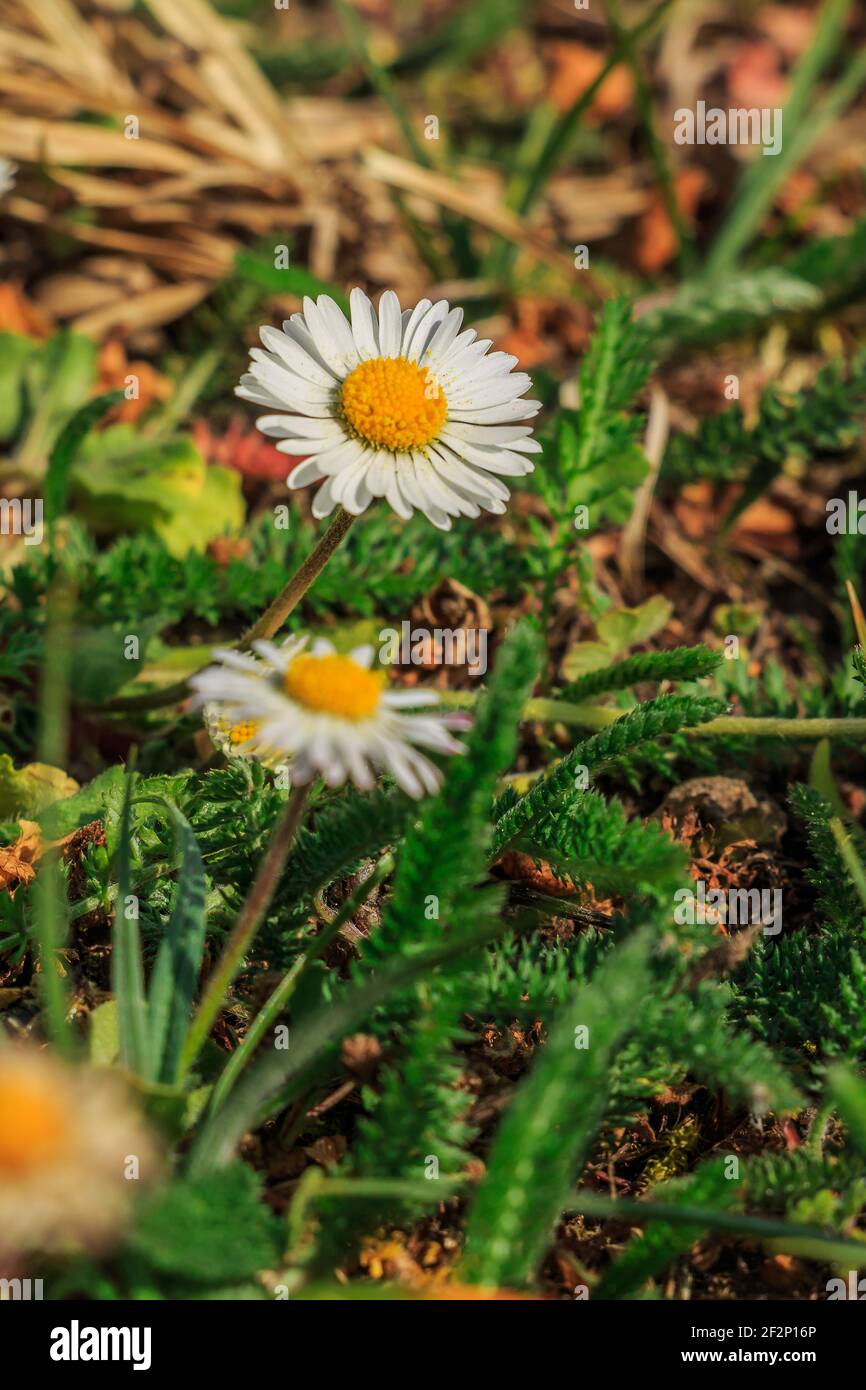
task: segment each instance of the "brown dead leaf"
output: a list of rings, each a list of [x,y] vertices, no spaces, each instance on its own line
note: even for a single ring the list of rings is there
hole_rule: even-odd
[[[780,54],[776,46],[769,41],[751,40],[739,45],[727,72],[727,89],[732,105],[748,108],[774,108],[784,106],[788,86],[787,79],[782,71]]]
[[[174,385],[169,379],[158,372],[146,361],[128,361],[123,343],[115,336],[104,341],[99,354],[97,392],[106,392],[116,389],[126,389],[134,382],[138,395],[125,401],[112,415],[113,421],[134,423],[156,403],[168,400],[174,392]]]
[[[791,512],[764,497],[758,499],[745,510],[730,533],[730,544],[735,548],[745,544],[750,550],[756,546],[767,553],[795,556],[799,553],[799,543],[796,533],[796,522]]]
[[[19,887],[28,885],[35,877],[35,865],[45,847],[42,841],[40,826],[35,822],[24,820],[18,822],[22,833],[11,846],[0,848],[0,890],[7,890],[11,894]]]
[[[656,191],[650,206],[637,222],[635,259],[640,270],[647,274],[654,274],[664,268],[677,253],[677,237],[660,191]],[[707,177],[704,170],[694,167],[684,169],[677,174],[675,185],[678,208],[688,223],[692,220],[707,182]]]
[[[606,60],[606,55],[579,42],[563,41],[550,44],[546,52],[552,68],[548,94],[549,100],[558,111],[563,112],[573,106],[596,79]],[[633,98],[633,80],[627,68],[621,64],[614,67],[602,83],[592,100],[587,115],[591,124],[622,115],[631,105]]]
[[[49,317],[29,300],[20,287],[10,283],[0,284],[0,331],[18,334],[38,339],[48,338],[54,329]]]

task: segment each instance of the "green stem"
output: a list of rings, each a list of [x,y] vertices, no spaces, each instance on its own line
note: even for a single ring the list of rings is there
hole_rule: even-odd
[[[855,1267],[866,1266],[866,1242],[846,1240],[820,1228],[729,1211],[669,1203],[621,1198],[615,1199],[580,1189],[569,1204],[569,1209],[603,1219],[617,1219],[640,1224],[656,1219],[677,1226],[691,1226],[728,1231],[783,1243],[793,1252],[830,1263],[855,1261]]]
[[[864,907],[866,910],[866,871],[847,831],[840,817],[832,816],[829,821],[829,826],[839,852]]]
[[[818,80],[844,40],[844,27],[851,7],[850,0],[825,0],[811,41],[798,62],[793,74],[789,97],[783,112],[784,146],[776,155],[768,158],[759,155],[745,170],[730,210],[716,238],[706,263],[706,276],[719,277],[728,272],[757,232],[781,185],[795,169],[826,125],[853,98],[866,76],[866,64],[863,53],[855,55],[843,76],[825,99],[810,110],[811,102]]]
[[[637,109],[642,122],[666,211],[677,238],[678,258],[682,271],[687,274],[695,264],[694,243],[679,206],[675,184],[665,146],[659,135],[652,105],[652,96],[644,75],[633,34],[622,24],[618,0],[607,0],[608,17],[615,36],[617,49],[623,54],[633,77]]]
[[[779,737],[812,741],[831,737],[866,738],[866,717],[804,718],[733,716],[721,716],[712,720],[684,731],[690,736],[709,737]],[[557,722],[597,731],[608,727],[626,714],[628,710],[591,704],[573,703],[547,698],[532,698],[524,706],[522,717],[526,721]],[[439,691],[440,702],[456,708],[471,708],[477,698],[473,691]]]
[[[332,920],[288,970],[250,1026],[242,1042],[231,1055],[214,1089],[210,1104],[211,1114],[219,1109],[247,1064],[252,1058],[262,1039],[284,1012],[301,978],[310,965],[322,956],[345,923],[352,918],[372,891],[394,868],[394,858],[389,852],[380,861],[373,873],[348,897]]]
[[[585,111],[591,104],[609,74],[623,59],[623,52],[618,42],[613,48],[596,78],[571,107],[561,117],[552,129],[539,158],[532,177],[527,181],[517,208],[521,214],[526,215],[534,204],[548,177],[569,145]],[[633,44],[648,35],[672,4],[672,0],[662,0],[658,6],[629,32],[629,38]]]
[[[244,635],[239,643],[242,648],[248,646],[255,640],[272,637],[280,628],[322,571],[347,534],[356,517],[340,507],[328,529],[278,597]]]
[[[277,632],[322,571],[330,558],[342,542],[356,517],[340,508],[328,529],[276,599],[234,646],[242,651],[255,640],[270,638]],[[168,686],[136,696],[120,697],[97,706],[101,713],[146,711],[178,703],[188,696],[189,676]]]
[[[209,977],[201,1002],[189,1029],[181,1057],[181,1074],[185,1075],[195,1060],[223,1006],[227,992],[238,973],[274,894],[301,820],[309,791],[308,785],[293,790],[276,824],[269,844],[235,926],[224,948],[222,956]]]

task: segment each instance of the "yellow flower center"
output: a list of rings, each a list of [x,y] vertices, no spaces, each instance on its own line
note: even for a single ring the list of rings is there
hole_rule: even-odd
[[[348,657],[336,654],[321,655],[301,654],[292,661],[284,676],[284,685],[288,695],[306,708],[355,721],[366,719],[376,712],[380,702],[384,678],[382,674],[371,672]]]
[[[414,362],[401,357],[363,361],[343,382],[341,396],[343,414],[351,429],[368,443],[394,451],[425,446],[437,437],[447,417],[447,402],[436,380]]]
[[[258,730],[259,724],[255,721],[248,721],[231,726],[228,731],[228,738],[231,745],[234,746],[245,743],[254,737]]]
[[[68,1136],[69,1120],[65,1107],[60,1103],[53,1087],[41,1078],[14,1074],[0,1076],[0,1182],[4,1176],[20,1174],[42,1167],[52,1161]]]

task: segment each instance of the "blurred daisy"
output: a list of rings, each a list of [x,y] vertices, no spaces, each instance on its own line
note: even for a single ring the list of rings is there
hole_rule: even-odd
[[[114,1240],[137,1177],[145,1180],[155,1175],[156,1156],[152,1141],[115,1077],[89,1069],[73,1068],[44,1051],[7,1046],[0,1048],[0,1253],[61,1250],[73,1245],[99,1250]]]
[[[317,640],[308,652],[305,638],[290,638],[282,647],[263,641],[254,643],[255,656],[228,650],[216,652],[218,662],[189,680],[196,693],[193,704],[210,707],[232,728],[247,721],[252,731],[248,741],[234,745],[239,754],[265,748],[271,761],[288,765],[293,783],[303,785],[320,773],[332,787],[351,779],[358,788],[369,789],[374,783],[376,771],[386,771],[413,798],[435,790],[441,779],[440,771],[418,750],[419,746],[445,755],[464,751],[448,730],[466,725],[465,716],[406,715],[403,709],[437,702],[437,695],[428,691],[388,691],[383,673],[371,670],[374,652],[370,645],[341,656],[328,641]]]
[[[15,185],[15,176],[17,172],[18,166],[14,163],[4,158],[0,158],[0,199],[12,190]]]
[[[474,329],[461,330],[463,310],[426,299],[404,312],[393,290],[380,296],[378,315],[367,296],[357,287],[350,293],[351,323],[329,296],[304,299],[304,312],[284,322],[282,331],[267,326],[259,330],[264,347],[252,349],[250,369],[237,389],[238,396],[281,413],[261,416],[257,427],[280,442],[277,449],[305,459],[288,476],[293,489],[325,479],[312,504],[315,517],[328,516],[338,504],[354,515],[363,512],[374,498],[382,497],[406,520],[417,507],[439,529],[450,529],[452,517],[504,512],[509,491],[500,477],[523,476],[535,467],[527,456],[541,451],[525,422],[536,415],[541,403],[520,398],[532,384],[529,375],[512,371],[518,359],[502,352],[490,353],[491,340],[478,340]]]

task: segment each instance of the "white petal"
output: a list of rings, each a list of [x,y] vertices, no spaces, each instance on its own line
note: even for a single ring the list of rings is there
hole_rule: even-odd
[[[333,479],[329,478],[316,493],[312,503],[311,512],[317,519],[321,519],[331,514],[337,504],[332,492]]]
[[[395,292],[388,290],[382,294],[379,304],[379,343],[380,355],[385,358],[400,356],[402,333],[402,319],[399,300]]]
[[[263,326],[260,330],[260,337],[265,347],[282,359],[288,367],[303,379],[313,384],[332,389],[336,383],[336,379],[332,372],[323,366],[299,343],[286,333],[269,326]]]
[[[398,470],[396,460],[392,460],[392,467],[387,476],[385,495],[387,501],[394,511],[404,520],[410,520],[413,514],[413,510],[406,498],[398,478]]]
[[[404,348],[404,356],[411,360],[419,360],[431,338],[448,312],[449,308],[448,301],[441,300],[431,306],[429,310],[421,318],[415,327],[407,344]]]
[[[415,329],[431,307],[431,300],[424,298],[417,303],[413,310],[404,316],[403,328],[401,342],[401,355],[407,358],[410,356],[409,349]]]
[[[393,475],[395,466],[393,456],[384,451],[379,451],[372,456],[367,475],[367,484],[373,497],[382,497],[386,495],[388,480]]]
[[[371,300],[360,288],[354,288],[350,295],[350,303],[352,330],[359,357],[364,360],[380,356],[376,315]]]
[[[484,424],[499,424],[533,418],[540,410],[540,402],[517,400],[508,404],[494,405],[483,408],[452,411],[449,405],[449,422],[455,423]]]
[[[447,353],[458,334],[463,317],[463,309],[455,308],[448,313],[443,321],[436,330],[420,360],[420,365],[430,367],[435,371],[438,365],[443,362]]]
[[[502,444],[517,447],[514,442],[523,438],[531,433],[531,427],[517,424],[506,424],[499,426],[484,426],[468,423],[448,422],[442,431],[442,438],[450,442],[464,440],[483,445],[493,445]]]
[[[319,471],[315,456],[298,464],[287,477],[287,485],[291,490],[306,486],[321,479],[324,475]]]
[[[359,356],[348,324],[338,307],[328,296],[321,295],[316,303],[309,297],[304,298],[304,319],[320,356],[341,380],[358,364]]]
[[[351,438],[345,440],[332,449],[316,456],[319,469],[324,475],[331,476],[338,474],[345,468],[360,463],[365,457],[366,451],[364,445],[355,439]]]

